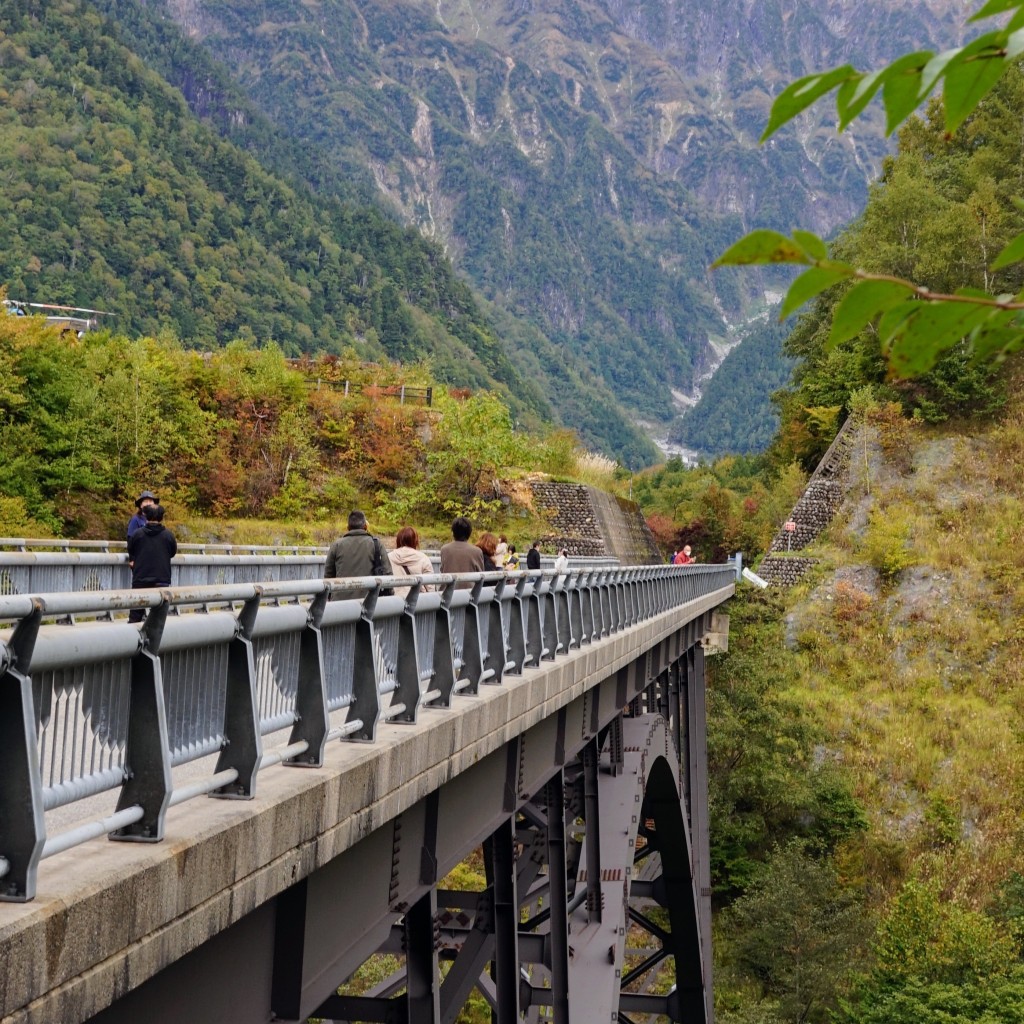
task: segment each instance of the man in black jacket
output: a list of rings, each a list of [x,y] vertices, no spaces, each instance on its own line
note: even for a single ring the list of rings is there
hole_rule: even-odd
[[[128,555],[132,570],[132,589],[147,589],[171,586],[171,560],[176,553],[177,546],[174,534],[163,525],[164,509],[158,503],[145,506],[142,510],[146,520],[146,526],[132,534],[128,542]],[[134,609],[129,616],[129,622],[141,622],[145,616],[145,609]]]
[[[541,567],[540,540],[534,542],[527,556],[527,569],[534,569],[539,570]]]

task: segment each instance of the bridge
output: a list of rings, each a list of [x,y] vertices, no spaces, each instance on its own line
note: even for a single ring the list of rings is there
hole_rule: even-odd
[[[79,1022],[454,1021],[475,988],[498,1021],[712,1021],[703,653],[723,631],[716,609],[734,593],[736,566],[579,568],[569,572],[228,584],[155,591],[75,591],[0,596],[0,730],[0,951],[5,963],[0,1008],[3,1022]],[[455,869],[471,855],[479,858],[482,884]],[[133,607],[147,612],[140,626],[122,617]]]

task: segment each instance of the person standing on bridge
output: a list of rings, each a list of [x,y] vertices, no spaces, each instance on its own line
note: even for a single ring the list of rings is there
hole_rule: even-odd
[[[148,490],[143,490],[135,502],[136,511],[129,521],[127,527],[127,539],[131,539],[135,532],[145,527],[147,521],[144,514],[144,510],[147,506],[158,505],[159,500],[154,493]]]
[[[695,561],[691,553],[692,550],[690,545],[685,545],[681,551],[677,552],[673,561],[673,564],[678,565],[683,565],[690,564]]]
[[[348,517],[348,531],[332,543],[327,554],[324,579],[348,577],[392,576],[392,567],[379,539],[369,533],[365,514],[359,510],[353,510]],[[364,590],[346,596],[365,597],[368,591]]]
[[[389,553],[392,575],[398,576],[407,575],[425,575],[432,574],[434,570],[429,557],[418,548],[419,538],[417,531],[412,526],[405,526],[399,530],[396,536],[396,548]],[[396,596],[405,597],[411,588],[401,587],[395,589]],[[421,588],[424,593],[434,590],[433,585],[426,584]]]
[[[496,537],[492,533],[486,532],[479,537],[476,546],[480,549],[483,554],[484,566],[484,571],[494,571],[499,567],[496,558],[496,552],[498,541]]]
[[[132,571],[132,589],[149,589],[171,586],[171,560],[177,552],[176,538],[172,532],[163,525],[164,510],[161,505],[150,502],[141,509],[147,524],[140,530],[136,530],[128,540],[128,553]],[[141,622],[145,617],[146,609],[133,609],[129,615],[129,622]]]
[[[536,539],[533,543],[527,555],[527,570],[539,570],[541,566],[540,541]]]
[[[469,543],[473,524],[465,517],[460,516],[453,521],[451,528],[453,540],[442,546],[440,553],[440,573],[484,572],[484,553],[478,546]],[[459,583],[456,589],[472,589],[472,583]]]

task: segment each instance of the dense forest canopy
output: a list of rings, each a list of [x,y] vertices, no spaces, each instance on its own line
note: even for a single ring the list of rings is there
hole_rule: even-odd
[[[772,394],[789,383],[794,361],[783,356],[783,342],[789,332],[789,326],[777,321],[775,310],[770,310],[765,321],[755,324],[739,344],[730,351],[703,390],[699,402],[681,416],[670,432],[670,440],[683,444],[708,459],[727,454],[754,454],[767,450],[776,433],[779,425],[778,413],[771,400]]]
[[[507,321],[504,342],[465,282],[459,279],[439,246],[370,207],[340,200],[337,176],[316,196],[300,179],[317,161],[281,137],[257,114],[238,107],[234,142],[194,117],[183,97],[120,42],[116,29],[85,2],[41,6],[17,0],[0,13],[0,171],[6,184],[0,195],[0,276],[12,298],[84,305],[114,312],[113,327],[130,335],[172,332],[190,347],[211,348],[238,337],[278,344],[286,353],[355,351],[368,359],[430,360],[437,378],[459,386],[499,389],[518,419],[531,423],[578,420],[580,432],[594,444],[630,452],[638,462],[650,461],[654,449],[626,419],[605,386],[587,367],[569,365],[537,329]],[[529,352],[516,370],[508,355],[509,347]],[[289,178],[265,169],[253,153],[259,153]],[[542,392],[550,380],[554,405]]]

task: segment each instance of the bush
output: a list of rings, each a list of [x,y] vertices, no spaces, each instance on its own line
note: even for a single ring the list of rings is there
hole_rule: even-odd
[[[877,570],[886,582],[893,582],[902,571],[916,564],[917,560],[910,544],[911,525],[906,515],[895,509],[876,509],[871,510],[867,531],[865,535],[863,552],[872,566]]]

